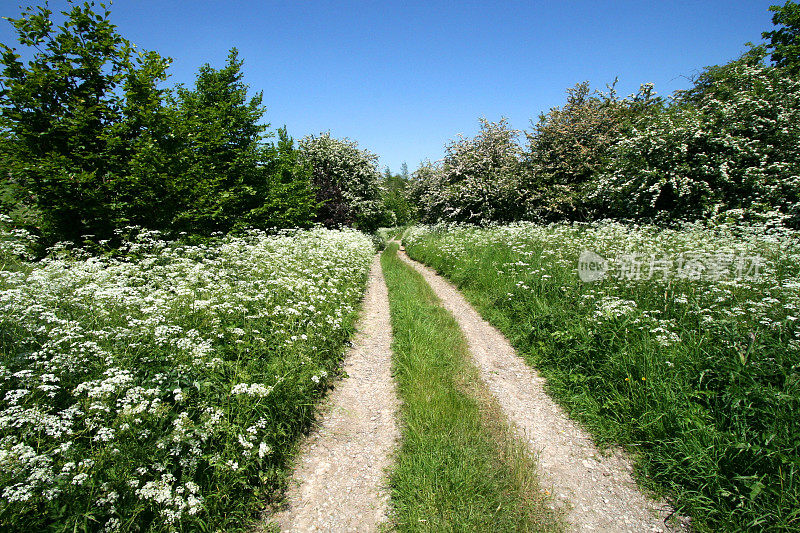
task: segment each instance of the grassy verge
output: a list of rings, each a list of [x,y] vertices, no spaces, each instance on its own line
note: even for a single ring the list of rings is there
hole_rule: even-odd
[[[730,531],[755,530],[796,531],[800,525],[800,329],[797,259],[800,247],[797,235],[766,227],[665,229],[608,224],[574,225],[558,224],[549,226],[517,225],[504,227],[419,230],[404,241],[409,254],[453,280],[482,314],[508,336],[521,354],[547,378],[551,393],[603,443],[620,443],[635,451],[642,478],[658,491],[669,495],[684,513],[692,515],[697,530]],[[585,284],[578,279],[578,256],[587,249],[607,258],[644,256],[640,278],[612,271],[603,280]],[[729,273],[708,270],[688,276],[647,272],[646,258],[653,257],[676,270],[682,264],[699,267],[731,260]],[[760,276],[737,276],[738,257],[761,258]]]
[[[469,363],[465,341],[454,318],[438,304],[433,293],[422,277],[396,258],[397,244],[392,242],[383,255],[382,264],[389,291],[394,338],[395,368],[402,404],[403,441],[391,479],[394,526],[401,531],[530,531],[557,530],[559,526],[553,512],[548,509],[538,487],[532,462],[510,435],[507,423],[477,375],[477,370]]]

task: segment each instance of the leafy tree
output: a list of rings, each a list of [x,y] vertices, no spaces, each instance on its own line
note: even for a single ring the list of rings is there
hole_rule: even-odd
[[[238,217],[257,207],[267,182],[265,173],[261,165],[266,155],[263,142],[268,125],[259,123],[266,109],[261,105],[263,95],[259,93],[247,100],[248,87],[243,81],[242,65],[236,49],[232,49],[223,68],[218,70],[205,63],[200,69],[193,89],[177,87],[177,119],[175,123],[176,132],[182,143],[178,155],[182,170],[175,180],[173,194],[178,206],[173,223],[176,228],[192,232],[229,231]]]
[[[756,46],[750,45],[749,49],[737,60],[720,65],[708,66],[692,80],[692,86],[685,90],[676,91],[674,100],[675,104],[681,106],[689,105],[700,106],[704,100],[711,98],[722,101],[734,100],[739,92],[753,90],[750,79],[739,75],[739,71],[744,65],[755,68],[763,67],[767,52],[765,45]]]
[[[413,212],[411,204],[408,197],[409,179],[407,165],[403,162],[402,173],[394,175],[387,166],[385,170],[382,183],[383,201],[386,209],[390,215],[389,225],[404,225],[413,222]]]
[[[446,219],[446,211],[448,204],[448,198],[445,194],[446,185],[444,181],[440,166],[425,159],[411,176],[408,189],[408,198],[416,212],[416,218],[425,223],[434,223]]]
[[[773,5],[768,9],[775,13],[771,21],[779,28],[761,34],[765,39],[769,39],[768,48],[772,50],[771,60],[777,65],[796,75],[800,72],[800,5],[788,0],[783,6]]]
[[[552,220],[569,219],[586,219],[593,216],[593,210],[587,199],[588,186],[606,161],[610,149],[631,130],[634,123],[644,114],[651,112],[660,105],[660,100],[655,98],[651,85],[643,85],[637,94],[625,99],[618,98],[614,89],[615,81],[606,93],[592,92],[588,82],[580,83],[567,90],[567,103],[562,107],[553,107],[549,112],[541,114],[532,131],[527,133],[528,145],[525,157],[528,197],[528,218]]]
[[[47,242],[79,239],[87,233],[99,238],[113,237],[115,228],[130,224],[159,229],[173,229],[205,234],[250,224],[262,226],[309,225],[316,208],[309,172],[284,129],[276,145],[269,143],[260,93],[248,99],[237,51],[232,49],[225,66],[218,70],[204,64],[192,89],[179,86],[174,93],[159,86],[166,81],[170,60],[153,52],[139,51],[117,32],[104,5],[98,14],[93,3],[83,3],[61,13],[65,21],[57,27],[48,7],[27,8],[19,19],[10,19],[24,51],[1,45],[0,54],[0,208],[12,214],[16,221],[39,227]]]
[[[450,142],[445,148],[445,156],[439,171],[444,186],[441,200],[433,200],[434,204],[441,205],[448,220],[479,223],[516,220],[522,215],[521,202],[524,192],[520,190],[520,178],[523,169],[521,163],[521,149],[517,143],[518,131],[510,128],[507,119],[503,118],[496,124],[480,118],[480,131],[475,138],[460,137]]]
[[[312,168],[312,180],[320,207],[317,213],[317,220],[327,226],[348,225],[370,232],[388,221],[381,197],[380,186],[381,175],[377,167],[378,156],[366,150],[359,149],[357,142],[346,139],[339,140],[331,137],[330,133],[322,133],[318,136],[310,135],[300,141],[300,149],[303,161]]]
[[[125,222],[131,209],[127,165],[134,140],[148,121],[141,114],[149,95],[157,94],[156,84],[164,80],[169,61],[153,52],[137,52],[109,21],[109,12],[94,13],[92,3],[83,3],[63,12],[66,20],[57,28],[47,7],[27,8],[19,19],[9,19],[29,60],[25,63],[15,48],[0,44],[0,107],[5,146],[1,172],[5,184],[13,183],[30,192],[43,217],[43,232],[51,239],[76,239],[87,233],[108,237],[116,225]],[[137,96],[144,100],[134,103]]]
[[[234,224],[234,228],[257,227],[264,228],[275,227],[280,228],[309,226],[314,219],[319,206],[316,200],[316,195],[311,182],[311,168],[303,162],[301,152],[294,146],[294,142],[284,126],[278,130],[278,143],[268,145],[266,149],[266,161],[263,168],[266,178],[259,190],[259,194],[251,197],[252,204]]]
[[[614,146],[610,153],[609,165],[598,177],[593,196],[616,216],[652,218],[658,220],[695,219],[734,209],[756,213],[778,208],[794,227],[800,224],[800,81],[783,75],[781,70],[753,60],[753,50],[741,58],[721,67],[711,67],[697,80],[696,87],[663,113],[658,113]]]

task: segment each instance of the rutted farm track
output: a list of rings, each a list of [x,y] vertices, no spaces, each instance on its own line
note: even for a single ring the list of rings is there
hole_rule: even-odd
[[[345,362],[346,377],[336,387],[324,409],[318,428],[304,444],[289,494],[287,508],[273,518],[287,531],[376,531],[389,519],[387,475],[399,435],[396,422],[398,403],[391,372],[391,329],[388,294],[377,258],[373,265],[355,343]],[[665,502],[652,500],[642,494],[631,476],[632,466],[621,450],[604,455],[593,444],[588,435],[565,415],[563,411],[544,391],[544,380],[518,356],[503,335],[485,321],[454,287],[430,269],[399,252],[400,258],[422,275],[440,300],[441,305],[454,316],[465,336],[473,363],[479,369],[480,377],[494,396],[517,437],[537,460],[541,487],[553,495],[552,504],[564,511],[569,529],[577,531],[669,531],[686,525],[670,526],[665,521],[674,511]]]
[[[337,385],[329,400],[317,429],[305,443],[288,496],[289,507],[275,518],[284,531],[374,531],[386,516],[388,497],[383,478],[384,472],[390,465],[390,457],[398,437],[396,422],[397,398],[391,372],[391,329],[387,291],[377,256],[370,270],[367,290],[354,344],[344,363],[345,378]]]
[[[440,299],[443,306],[455,316],[467,339],[474,364],[479,368],[482,378],[496,398],[521,439],[538,458],[543,487],[551,486],[557,501],[567,509],[567,520],[576,531],[629,531],[634,532],[672,530],[663,520],[672,514],[672,509],[665,503],[650,500],[640,492],[631,476],[632,466],[620,450],[608,455],[601,454],[584,431],[566,416],[562,409],[545,393],[543,379],[519,357],[504,336],[480,316],[455,287],[429,268],[413,260],[401,252],[401,257],[421,273]]]

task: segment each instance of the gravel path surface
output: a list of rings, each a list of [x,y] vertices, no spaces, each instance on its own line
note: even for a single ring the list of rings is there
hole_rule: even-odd
[[[414,267],[423,275],[443,304],[455,317],[466,336],[471,353],[484,381],[521,437],[537,455],[542,487],[550,487],[557,501],[565,506],[567,521],[577,531],[628,531],[637,533],[651,531],[674,531],[663,522],[672,510],[666,503],[649,499],[641,493],[631,475],[632,468],[622,451],[601,454],[589,437],[545,392],[543,378],[522,360],[502,334],[482,318],[454,286],[425,266],[400,253],[400,257]]]
[[[318,427],[303,444],[295,471],[287,494],[288,508],[273,517],[284,531],[375,531],[386,518],[389,494],[385,484],[385,472],[391,462],[391,457],[399,436],[396,415],[399,405],[391,370],[391,341],[392,337],[387,290],[377,255],[370,270],[368,285],[353,347],[344,361],[345,378],[337,383],[329,398]]]

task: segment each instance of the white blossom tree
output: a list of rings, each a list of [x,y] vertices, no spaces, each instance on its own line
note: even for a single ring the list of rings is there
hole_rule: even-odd
[[[381,174],[378,168],[378,156],[364,149],[359,149],[357,142],[346,139],[335,139],[327,132],[318,136],[310,135],[300,141],[299,146],[303,160],[312,168],[312,179],[317,192],[317,200],[322,203],[318,211],[317,220],[327,226],[350,225],[368,231],[376,229],[381,223],[385,215],[385,210],[381,200],[380,187]]]

